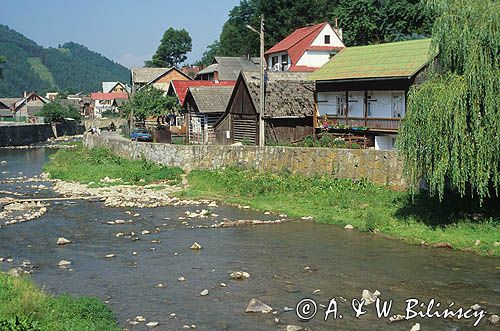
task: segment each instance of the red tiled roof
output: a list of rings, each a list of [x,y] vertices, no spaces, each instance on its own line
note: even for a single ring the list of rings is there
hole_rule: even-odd
[[[306,66],[291,66],[288,71],[293,72],[313,72],[319,69],[319,68],[310,67]]]
[[[126,93],[106,93],[99,92],[95,93],[91,93],[91,99],[94,100],[107,100],[124,99],[128,99],[128,94]]]
[[[234,86],[236,83],[236,81],[221,81],[218,83],[211,81],[196,80],[188,81],[174,80],[171,82],[175,92],[178,98],[181,105],[183,105],[189,87],[198,86]]]

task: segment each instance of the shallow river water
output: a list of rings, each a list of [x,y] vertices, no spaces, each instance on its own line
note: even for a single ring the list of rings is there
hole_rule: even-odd
[[[38,267],[31,278],[50,293],[95,296],[108,303],[116,314],[120,326],[129,330],[147,330],[145,322],[132,326],[128,321],[139,315],[160,324],[155,330],[179,330],[186,325],[196,325],[198,330],[283,330],[290,324],[317,330],[408,330],[418,321],[423,330],[496,330],[484,318],[476,329],[472,326],[475,320],[416,319],[392,323],[385,319],[378,319],[375,313],[375,303],[364,308],[368,312],[359,318],[354,317],[351,300],[360,297],[363,290],[380,291],[382,300],[393,300],[392,314],[404,314],[406,299],[415,298],[427,304],[432,297],[441,303],[441,311],[454,301],[453,309],[478,303],[492,313],[500,313],[500,261],[461,252],[413,246],[356,231],[347,231],[340,227],[317,224],[310,221],[291,221],[283,224],[219,229],[192,229],[197,225],[211,225],[213,220],[190,219],[187,226],[178,219],[186,212],[203,208],[194,206],[147,209],[108,208],[97,202],[51,202],[47,213],[35,221],[0,227],[0,257],[12,257],[13,263],[0,263],[0,268],[5,271],[20,264],[26,258]],[[33,183],[5,183],[5,179],[18,176],[18,171],[29,177],[39,173],[51,150],[39,148],[26,150],[0,150],[0,159],[8,162],[0,166],[0,179],[0,190],[20,192],[27,196],[34,196]],[[269,220],[277,217],[229,206],[212,209],[220,218]],[[318,314],[308,322],[301,321],[293,311],[285,311],[285,307],[293,307],[304,298],[316,300],[318,307]],[[253,297],[276,309],[278,315],[245,313],[245,308]],[[320,305],[327,305],[334,296],[338,300],[338,320],[324,321],[325,309]],[[158,233],[139,235],[139,241],[114,236],[119,232],[135,232],[140,234],[144,230]],[[243,281],[229,280],[230,271],[249,271],[250,279]],[[74,240],[72,245],[59,246],[55,244],[58,236]],[[57,263],[62,259],[72,261],[72,270],[58,268]],[[106,225],[115,219],[134,220],[126,225]],[[196,241],[202,245],[202,251],[194,251],[189,248]],[[41,191],[37,196],[55,196],[54,191]],[[210,292],[207,296],[199,295],[205,288]],[[128,215],[126,211],[141,214],[135,217]],[[108,254],[115,254],[115,258],[104,258]],[[176,280],[182,276],[187,280],[182,282]],[[345,304],[340,297],[348,299]]]

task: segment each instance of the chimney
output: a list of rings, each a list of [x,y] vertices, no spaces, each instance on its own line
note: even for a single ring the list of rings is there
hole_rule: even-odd
[[[218,71],[214,71],[214,75],[213,78],[215,83],[219,83],[219,73]]]
[[[26,90],[25,92],[24,90],[23,97],[27,97],[28,94]]]
[[[343,41],[342,30],[343,29],[339,28],[338,23],[338,19],[336,16],[335,20],[335,24],[334,28],[333,28],[338,37],[339,37],[341,41]]]

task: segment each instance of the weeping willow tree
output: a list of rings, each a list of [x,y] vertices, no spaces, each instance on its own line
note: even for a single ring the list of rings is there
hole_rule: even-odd
[[[500,49],[500,2],[493,0],[432,0],[427,2],[429,9],[435,11],[436,17],[432,37],[432,51],[438,54],[425,82],[412,88],[409,93],[407,113],[399,140],[399,149],[405,158],[405,172],[415,187],[420,180],[426,180],[431,194],[443,199],[445,192],[450,189],[458,191],[462,197],[467,196],[477,197],[481,201],[487,197],[499,195],[500,183]]]

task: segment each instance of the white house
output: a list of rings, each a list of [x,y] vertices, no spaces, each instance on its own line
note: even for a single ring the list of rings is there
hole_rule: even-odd
[[[342,30],[337,28],[334,29],[329,23],[325,22],[319,24],[303,27],[296,30],[286,38],[275,45],[265,53],[268,70],[281,71],[300,71],[311,72],[321,67],[330,60],[333,55],[345,48],[342,38]]]

